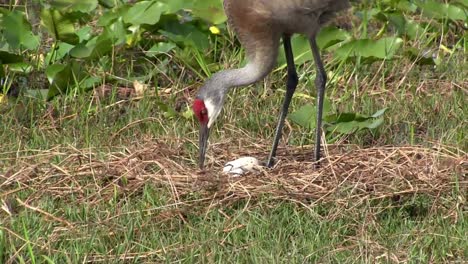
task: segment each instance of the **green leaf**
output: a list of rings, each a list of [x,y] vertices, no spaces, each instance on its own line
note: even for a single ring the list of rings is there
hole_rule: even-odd
[[[315,121],[316,111],[315,106],[310,104],[308,104],[301,107],[296,111],[290,114],[289,117],[293,122],[304,128],[311,130],[315,128],[316,126],[316,119]]]
[[[413,13],[417,11],[417,6],[412,2],[405,0],[401,0],[397,1],[397,6],[396,6],[399,10]]]
[[[9,64],[22,62],[23,61],[23,57],[19,55],[5,51],[0,50],[0,65],[5,64]]]
[[[102,77],[92,76],[87,76],[89,77],[85,77],[80,83],[80,88],[82,88],[84,90],[89,90],[95,87],[101,83],[103,82]]]
[[[50,84],[47,99],[50,99],[54,97],[59,94],[64,94],[68,91],[69,87],[73,86],[79,83],[83,78],[83,73],[81,65],[77,62],[73,62],[66,65],[60,64],[54,64],[47,67],[45,72]]]
[[[89,40],[92,36],[92,28],[89,26],[85,26],[81,28],[76,32],[76,34],[79,38],[79,42],[81,42]]]
[[[289,118],[295,123],[304,128],[311,130],[315,128],[316,126],[316,106],[315,106],[311,104],[308,104],[301,107],[293,113],[289,114]],[[323,113],[323,117],[324,115],[323,121],[328,116],[331,110],[331,101],[327,99],[324,100]]]
[[[345,113],[328,115],[324,120],[329,124],[326,124],[326,130],[333,133],[350,134],[360,130],[367,129],[374,129],[378,127],[384,122],[382,117],[385,112],[388,109],[386,108],[376,111],[372,116],[370,116],[357,113]]]
[[[374,129],[382,125],[384,121],[384,119],[382,118],[379,118],[375,119],[370,119],[366,121],[362,122],[359,123],[359,129],[361,130],[366,128],[369,129]]]
[[[339,58],[343,60],[350,58],[357,57],[361,57],[371,59],[384,59],[388,60],[393,58],[394,54],[399,50],[403,43],[403,41],[401,38],[393,37],[387,37],[378,40],[364,39],[354,40],[347,43],[335,50],[335,55]]]
[[[145,52],[145,55],[150,56],[155,56],[161,54],[165,54],[177,47],[175,44],[167,42],[160,42],[152,46],[149,50]]]
[[[46,65],[53,64],[57,61],[63,58],[69,54],[69,52],[74,46],[70,44],[63,42],[62,42],[58,44],[57,48],[56,48],[53,46],[51,51],[48,52],[45,58],[45,63]]]
[[[54,8],[68,13],[71,12],[76,12],[76,11],[84,13],[88,13],[95,10],[96,9],[98,4],[98,0],[49,0],[49,4]]]
[[[411,20],[407,20],[405,27],[405,33],[411,40],[415,40],[424,41],[425,38],[426,40],[426,36],[424,34],[426,30],[421,26],[421,24],[415,21]]]
[[[320,31],[317,36],[317,39],[316,39],[318,47],[323,50],[327,48],[343,41],[347,40],[351,38],[351,35],[346,31],[345,30],[334,27],[325,27],[320,30]]]
[[[442,19],[459,20],[466,21],[468,17],[468,12],[457,6],[451,4],[445,3],[435,2],[437,1],[426,0],[428,1],[416,1],[416,5],[418,5],[422,10],[424,15],[430,18]]]
[[[207,21],[212,24],[219,24],[224,23],[227,19],[225,14],[223,8],[221,1],[217,0],[195,0],[193,3],[193,16],[197,17]]]
[[[12,11],[3,16],[0,25],[0,27],[2,30],[3,35],[11,48],[16,49],[20,48],[22,46],[30,50],[36,49],[39,45],[39,38],[33,34],[31,30],[31,26],[27,20],[22,12],[16,11]]]
[[[153,25],[159,22],[161,15],[168,10],[168,6],[164,3],[153,1],[142,1],[138,2],[131,7],[123,17],[125,23],[129,23],[133,25],[137,25],[146,24]]]
[[[468,8],[468,0],[455,0],[454,2],[459,4],[465,7],[466,8]]]
[[[298,65],[303,64],[303,63],[314,59],[313,58],[310,48],[309,40],[305,37],[301,35],[297,35],[292,37],[291,42],[293,50],[294,60],[295,64]],[[279,51],[278,62],[279,68],[286,67],[286,61],[285,56],[284,49],[281,47]]]
[[[56,79],[56,78],[60,72],[62,72],[67,67],[66,65],[58,64],[54,64],[49,66],[48,66],[45,72],[49,82],[50,83],[52,84]]]
[[[50,85],[47,97],[49,99],[57,95],[65,92],[68,87],[71,75],[71,67],[66,65],[54,64],[47,67],[45,72],[50,84]]]
[[[77,58],[84,58],[91,59],[99,57],[107,54],[117,45],[124,43],[125,39],[124,30],[123,25],[121,21],[118,21],[111,26],[107,28],[98,36],[96,36],[85,43],[81,43],[77,45],[70,51],[70,55]]]
[[[359,122],[355,121],[352,121],[348,122],[344,122],[340,123],[330,126],[327,127],[327,131],[333,132],[337,132],[343,134],[349,134],[353,133],[359,129]]]
[[[184,0],[160,0],[160,2],[165,3],[167,6],[167,13],[172,14],[176,13],[181,10],[183,9],[187,9],[192,8],[193,4],[193,2]]]
[[[386,112],[388,108],[384,108],[382,109],[381,109],[376,112],[370,117],[375,118],[376,118],[380,117]]]
[[[53,9],[43,9],[41,12],[41,23],[54,38],[70,44],[78,44],[79,38],[75,33],[75,28],[73,23],[70,18],[64,15],[60,11]]]
[[[128,11],[130,8],[130,6],[124,5],[126,6],[122,6],[116,9],[111,10],[104,13],[99,19],[97,25],[103,27],[111,24],[115,22],[115,20],[122,18]]]
[[[122,20],[118,19],[112,24],[106,27],[105,28],[105,32],[106,38],[108,38],[113,42],[111,43],[115,46],[125,43],[126,39],[126,29]]]
[[[87,43],[81,43],[75,46],[70,50],[69,54],[74,57],[77,58],[85,58],[90,57],[93,51],[95,45],[88,45],[92,42],[91,41]]]
[[[181,24],[177,22],[170,22],[165,25],[164,30],[160,30],[160,33],[172,41],[183,46],[195,47],[197,49],[201,51],[206,50],[209,46],[209,38],[207,34],[199,30],[198,28],[191,24],[185,23],[187,24]]]
[[[102,6],[106,8],[110,8],[109,9],[114,7],[115,5],[115,1],[113,0],[98,0],[98,3]]]
[[[352,121],[356,119],[356,113],[341,113],[337,114],[333,114],[325,116],[324,119],[326,122],[333,123],[347,122]]]
[[[155,101],[156,105],[158,106],[160,110],[164,112],[164,116],[169,118],[176,117],[178,114],[178,112],[167,104],[161,101]]]
[[[351,37],[349,33],[341,29],[334,27],[323,27],[317,36],[317,44],[320,49],[325,49],[329,48],[338,43],[345,41]],[[293,50],[295,64],[299,65],[309,61],[313,60],[309,41],[307,37],[301,35],[297,35],[292,37],[291,42]],[[284,52],[284,48],[280,47],[278,59],[278,64],[281,68],[286,66],[286,61]]]

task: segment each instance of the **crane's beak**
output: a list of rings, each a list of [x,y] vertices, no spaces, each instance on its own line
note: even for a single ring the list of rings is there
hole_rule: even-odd
[[[204,164],[207,147],[208,143],[209,131],[207,124],[200,124],[199,139],[199,165],[200,169],[203,169],[204,168]]]

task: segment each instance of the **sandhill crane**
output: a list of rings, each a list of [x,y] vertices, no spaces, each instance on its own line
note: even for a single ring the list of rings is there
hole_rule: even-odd
[[[324,92],[327,78],[316,42],[316,35],[322,25],[329,21],[337,12],[347,9],[350,5],[348,0],[224,0],[224,8],[227,15],[229,24],[233,28],[246,51],[249,62],[242,68],[225,70],[214,74],[200,89],[196,98],[193,103],[192,109],[200,124],[199,139],[199,167],[203,170],[210,127],[212,126],[222,109],[226,95],[230,88],[252,84],[263,78],[272,70],[275,65],[281,38],[283,42],[287,64],[287,77],[286,92],[283,104],[281,108],[271,151],[266,164],[271,168],[274,159],[292,96],[295,91],[298,81],[291,44],[291,35],[296,34],[302,34],[308,37],[316,68],[316,78],[315,83],[317,90],[317,123],[315,143],[315,162],[320,160],[321,127]]]

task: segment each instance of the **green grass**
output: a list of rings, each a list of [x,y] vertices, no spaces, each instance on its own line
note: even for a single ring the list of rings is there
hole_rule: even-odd
[[[24,97],[0,105],[0,200],[5,209],[0,212],[0,263],[13,263],[242,263],[460,263],[468,261],[468,226],[466,204],[467,185],[464,171],[454,175],[450,190],[431,195],[417,192],[400,197],[377,198],[370,195],[361,199],[346,197],[332,201],[303,200],[299,203],[268,195],[218,204],[197,191],[176,199],[169,186],[147,179],[139,181],[126,176],[116,179],[109,164],[109,178],[81,177],[80,171],[65,171],[74,184],[60,186],[56,168],[66,168],[69,157],[81,156],[84,163],[104,160],[109,153],[126,153],[129,147],[144,146],[144,142],[164,142],[166,148],[180,149],[181,155],[175,158],[181,165],[196,169],[197,122],[181,115],[169,116],[155,104],[160,101],[185,113],[191,103],[187,98],[196,92],[198,76],[225,66],[235,66],[243,61],[242,52],[233,39],[220,39],[217,48],[203,58],[202,54],[197,57],[198,67],[187,67],[182,59],[176,57],[165,81],[171,93],[123,101],[108,97],[96,104],[90,94],[60,97],[50,102]],[[335,111],[348,111],[369,114],[388,106],[384,124],[379,129],[347,135],[331,135],[341,144],[356,144],[362,147],[390,145],[398,146],[421,145],[428,147],[451,146],[466,164],[467,139],[466,74],[466,39],[451,43],[449,36],[442,36],[443,43],[447,46],[458,44],[458,48],[450,55],[439,50],[442,62],[438,67],[414,65],[412,60],[402,55],[391,61],[377,62],[371,65],[355,63],[333,63],[327,53],[327,69],[331,76],[327,92]],[[283,96],[285,72],[276,70],[265,82],[232,91],[211,137],[211,143],[250,142],[266,148],[274,133],[277,112]],[[300,83],[290,111],[314,100],[314,71],[312,62],[298,66]],[[314,133],[291,123],[285,129],[282,146],[312,145]],[[153,70],[153,64],[147,61],[138,66],[130,66],[124,62],[119,66],[128,79],[144,75],[144,71]],[[27,162],[52,171],[47,177],[32,170],[23,172]],[[409,43],[416,47],[437,49],[434,43]],[[154,165],[155,174],[162,168]],[[209,61],[220,61],[215,66]]]

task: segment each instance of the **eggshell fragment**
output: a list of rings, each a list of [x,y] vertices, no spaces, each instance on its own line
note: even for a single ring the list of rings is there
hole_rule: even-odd
[[[256,158],[252,157],[242,157],[240,158],[226,163],[223,169],[223,173],[231,174],[234,176],[240,176],[248,172],[251,172],[257,170],[260,166],[259,162]]]

